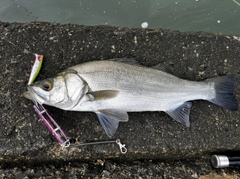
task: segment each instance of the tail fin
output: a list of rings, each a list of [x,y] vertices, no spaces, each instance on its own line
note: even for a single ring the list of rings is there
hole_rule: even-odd
[[[224,76],[212,78],[207,80],[208,81],[214,82],[214,85],[216,93],[216,97],[213,99],[212,99],[207,100],[222,107],[229,110],[234,111],[238,110],[238,102],[236,98],[233,93],[235,89],[236,85],[236,76],[228,75],[230,76]]]

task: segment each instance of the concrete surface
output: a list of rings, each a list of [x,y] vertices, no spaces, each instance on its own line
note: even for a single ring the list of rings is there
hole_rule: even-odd
[[[162,62],[171,60],[174,64],[176,73],[181,78],[197,81],[220,75],[233,74],[239,78],[240,72],[240,38],[236,36],[211,34],[202,32],[184,33],[177,31],[158,29],[132,29],[119,27],[99,26],[81,26],[72,24],[64,25],[41,22],[23,24],[19,23],[8,23],[0,22],[0,28],[0,42],[0,164],[0,177],[10,176],[20,178],[26,177],[32,178],[57,176],[62,177],[66,176],[71,177],[78,176],[94,178],[120,176],[120,172],[126,174],[122,178],[157,178],[176,178],[178,174],[190,178],[196,178],[216,172],[226,176],[240,177],[238,170],[213,170],[209,161],[211,154],[220,153],[228,154],[233,152],[237,155],[240,149],[239,136],[240,132],[239,111],[231,112],[205,101],[194,101],[190,116],[191,127],[187,128],[177,123],[166,114],[162,112],[129,113],[130,120],[126,123],[121,123],[113,139],[120,138],[122,143],[126,144],[128,151],[126,155],[120,154],[117,144],[98,145],[75,148],[62,149],[43,124],[33,109],[31,101],[24,98],[22,93],[26,90],[26,86],[34,59],[33,53],[44,54],[44,63],[41,71],[38,80],[53,76],[68,67],[87,61],[125,57],[134,58],[143,66],[153,66]],[[81,142],[109,140],[93,113],[68,112],[50,107],[46,107],[69,137],[77,138]],[[240,99],[239,85],[237,85],[235,96]],[[114,169],[105,169],[106,162],[111,164]],[[108,176],[102,176],[106,172]]]

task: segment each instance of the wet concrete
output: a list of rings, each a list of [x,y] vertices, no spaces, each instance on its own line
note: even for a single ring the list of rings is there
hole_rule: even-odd
[[[205,101],[194,101],[190,116],[191,127],[187,128],[177,123],[163,112],[153,112],[129,113],[130,120],[126,123],[121,123],[113,139],[120,138],[122,143],[126,144],[128,151],[125,155],[121,154],[116,144],[109,144],[62,149],[43,124],[33,109],[31,101],[24,98],[22,93],[26,90],[26,86],[34,59],[33,53],[44,54],[44,63],[41,71],[38,80],[53,76],[68,67],[87,61],[125,57],[134,58],[142,65],[149,67],[170,60],[174,63],[176,74],[182,78],[197,81],[220,75],[234,74],[239,78],[240,70],[240,38],[236,36],[211,34],[200,32],[188,33],[159,29],[132,29],[119,27],[99,26],[81,26],[72,24],[64,25],[40,22],[22,24],[14,23],[10,24],[1,22],[0,27],[0,41],[0,119],[0,162],[2,167],[0,171],[6,174],[10,171],[18,171],[22,174],[28,176],[27,172],[33,165],[35,173],[48,171],[57,172],[64,175],[63,171],[68,170],[68,164],[74,162],[73,168],[79,169],[80,175],[87,177],[82,170],[88,168],[94,169],[94,177],[101,177],[103,170],[99,165],[105,166],[105,161],[115,162],[119,170],[123,172],[129,166],[133,171],[125,171],[132,173],[138,168],[142,169],[143,176],[136,172],[134,177],[150,176],[148,166],[153,166],[158,174],[164,178],[164,174],[168,171],[175,171],[175,165],[180,167],[188,165],[199,177],[203,174],[211,173],[212,169],[208,159],[212,153],[225,153],[238,152],[240,148],[239,139],[240,128],[239,119],[240,112],[231,112]],[[85,113],[64,111],[50,107],[46,107],[69,137],[77,138],[81,142],[109,140],[93,113]],[[236,96],[240,100],[239,84],[237,85]],[[199,168],[193,167],[197,164],[188,161],[200,161],[205,161],[199,163]],[[116,170],[107,177],[118,176]],[[186,170],[178,170],[182,175],[187,174]],[[139,165],[131,163],[135,161],[141,161]],[[200,168],[207,165],[206,170]],[[231,171],[235,174],[238,170],[233,170]],[[145,162],[150,160],[157,163]],[[178,162],[173,161],[183,161],[182,165]],[[172,173],[172,177],[178,176]]]

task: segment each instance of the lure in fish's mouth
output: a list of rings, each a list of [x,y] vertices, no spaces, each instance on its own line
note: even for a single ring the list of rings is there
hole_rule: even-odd
[[[33,87],[29,86],[27,87],[28,91],[26,92],[24,92],[23,96],[28,99],[38,103],[41,104],[43,104],[45,102],[46,98],[46,96],[35,90],[34,89]]]

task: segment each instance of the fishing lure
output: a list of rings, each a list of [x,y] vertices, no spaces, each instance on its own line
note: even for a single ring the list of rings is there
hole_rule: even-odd
[[[40,71],[42,65],[43,59],[44,56],[42,55],[34,54],[35,56],[35,61],[33,66],[31,72],[28,83],[28,85],[32,84],[36,78]]]
[[[102,141],[86,143],[76,144],[72,144],[75,143],[70,141],[75,141],[75,139],[69,139],[67,136],[57,123],[47,111],[44,107],[32,98],[33,100],[34,106],[33,106],[35,111],[48,129],[57,140],[62,147],[65,148],[70,147],[68,146],[75,147],[90,145],[104,144],[111,143],[116,143],[119,147],[121,153],[124,154],[127,152],[127,148],[126,148],[124,143],[123,145],[120,141],[120,139],[109,141]],[[28,85],[32,84],[36,78],[40,71],[42,65],[43,59],[43,55],[34,54],[35,56],[35,61],[31,71],[28,83]],[[29,92],[27,95],[31,95]]]
[[[68,138],[66,135],[57,123],[51,116],[44,107],[37,102],[38,101],[33,100],[33,101],[35,105],[33,106],[35,111],[39,116],[45,125],[52,134],[58,141],[62,147],[69,147],[70,143]],[[32,67],[28,83],[28,85],[32,84],[38,75],[40,71],[42,64],[44,55],[34,54],[35,56],[35,61]],[[30,93],[27,94],[31,95]]]

